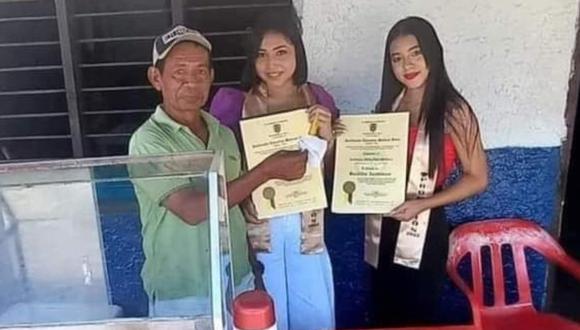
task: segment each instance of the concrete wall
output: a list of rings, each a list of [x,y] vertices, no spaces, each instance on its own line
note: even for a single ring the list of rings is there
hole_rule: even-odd
[[[411,15],[425,17],[434,25],[444,46],[446,62],[451,79],[473,106],[480,120],[486,147],[491,148],[509,146],[558,146],[565,133],[563,117],[575,35],[575,26],[578,9],[578,0],[558,0],[554,1],[526,0],[488,1],[484,0],[464,1],[442,0],[431,1],[411,0],[404,1],[360,0],[303,0],[295,2],[303,19],[305,44],[308,55],[311,80],[327,87],[345,113],[367,112],[374,107],[379,95],[385,39],[389,28],[398,20]]]

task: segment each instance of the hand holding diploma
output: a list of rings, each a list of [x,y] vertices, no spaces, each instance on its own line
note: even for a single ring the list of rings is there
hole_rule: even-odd
[[[352,213],[383,214],[391,212],[395,207],[402,204],[405,200],[408,128],[409,113],[386,113],[367,115],[352,115],[342,116],[333,128],[337,137],[334,186],[333,190],[332,209],[334,213]]]

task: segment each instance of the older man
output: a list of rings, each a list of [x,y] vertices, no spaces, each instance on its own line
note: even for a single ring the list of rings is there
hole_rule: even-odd
[[[182,26],[177,26],[155,39],[152,65],[148,70],[148,78],[152,86],[161,93],[162,101],[150,118],[133,133],[129,147],[129,155],[154,155],[207,150],[223,150],[225,157],[225,169],[228,182],[228,195],[234,281],[237,293],[253,288],[253,277],[249,263],[245,221],[238,204],[249,196],[254,189],[270,179],[294,180],[302,177],[305,171],[306,153],[297,151],[277,153],[252,170],[242,175],[240,153],[233,133],[202,109],[206,102],[214,76],[211,58],[212,47],[209,41],[198,32]],[[175,187],[170,184],[149,182],[135,179],[135,188],[140,207],[144,251],[146,259],[142,272],[143,283],[150,299],[150,316],[178,316],[204,314],[209,313],[209,273],[207,208],[206,195],[191,187]]]

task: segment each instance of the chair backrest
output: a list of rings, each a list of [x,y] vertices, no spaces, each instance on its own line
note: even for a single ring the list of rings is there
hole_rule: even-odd
[[[542,255],[549,261],[561,267],[580,280],[580,264],[566,254],[559,244],[545,231],[541,227],[530,220],[512,219],[496,219],[469,223],[459,226],[451,233],[447,270],[454,283],[464,292],[470,301],[473,311],[474,321],[478,319],[482,310],[502,308],[506,307],[506,299],[502,254],[501,250],[503,245],[511,245],[517,281],[518,301],[509,306],[527,307],[533,308],[524,248],[529,247]],[[486,246],[490,248],[493,283],[494,302],[492,306],[484,306],[484,288],[481,249]],[[469,253],[472,273],[473,291],[458,272],[458,264]]]

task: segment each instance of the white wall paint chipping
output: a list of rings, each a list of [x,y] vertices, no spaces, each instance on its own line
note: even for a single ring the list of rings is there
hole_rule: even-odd
[[[572,55],[575,41],[578,0],[504,0],[500,1],[478,0],[465,1],[445,0],[298,0],[304,27],[304,39],[308,55],[310,80],[322,84],[332,93],[343,113],[364,113],[373,108],[379,96],[385,36],[388,30],[397,20],[411,15],[424,16],[434,25],[443,43],[448,71],[454,84],[470,102],[479,118],[486,148],[509,146],[559,146],[565,133],[564,115]]]

